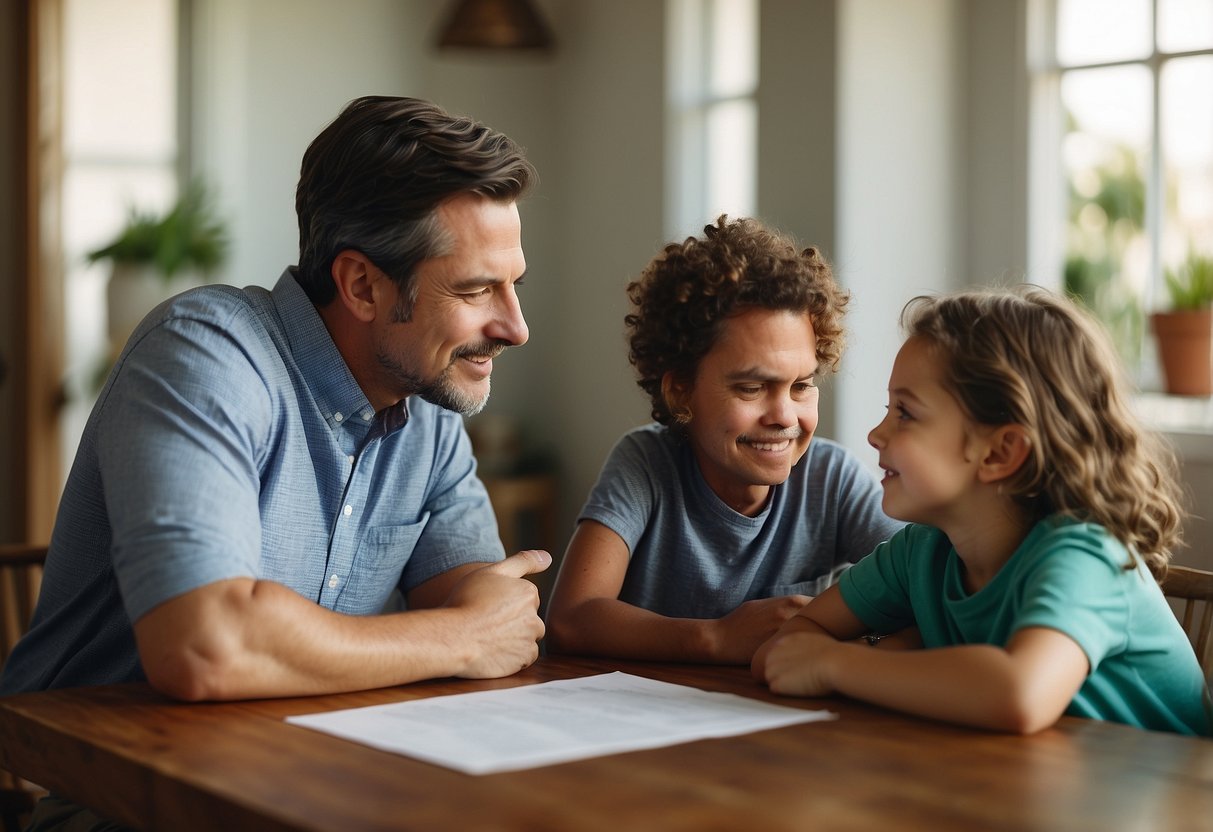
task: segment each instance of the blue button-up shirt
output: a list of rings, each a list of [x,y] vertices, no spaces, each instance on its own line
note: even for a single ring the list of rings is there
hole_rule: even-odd
[[[397,586],[403,592],[463,563],[499,561],[504,555],[486,492],[478,477],[461,416],[414,398],[375,414],[316,312],[288,269],[273,289],[209,286],[186,293],[157,308],[137,329],[116,364],[89,419],[62,499],[34,622],[6,664],[0,692],[142,679],[131,623],[162,602],[211,582],[238,577],[273,580],[332,610],[354,614],[378,613]]]

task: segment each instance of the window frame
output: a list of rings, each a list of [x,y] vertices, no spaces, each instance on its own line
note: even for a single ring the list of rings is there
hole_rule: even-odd
[[[667,208],[665,219],[666,239],[678,239],[701,230],[704,224],[716,218],[708,215],[717,209],[711,205],[712,177],[709,126],[712,114],[723,107],[738,103],[748,104],[752,115],[753,132],[750,138],[753,155],[747,173],[751,204],[728,209],[730,217],[757,214],[758,192],[758,99],[761,80],[755,64],[753,86],[723,93],[713,88],[711,60],[720,34],[713,25],[715,5],[725,0],[670,0],[667,4],[667,101],[666,182]],[[754,43],[750,44],[757,63],[759,44],[758,23],[761,11],[761,0],[748,0],[752,5]]]
[[[1173,61],[1202,56],[1213,56],[1213,47],[1169,52],[1158,48],[1159,0],[1145,0],[1150,6],[1150,53],[1138,58],[1062,64],[1057,55],[1058,40],[1057,23],[1060,0],[1029,0],[1028,11],[1029,139],[1028,258],[1033,274],[1045,278],[1053,289],[1062,287],[1062,270],[1066,258],[1065,175],[1061,158],[1064,122],[1061,92],[1063,77],[1069,73],[1128,66],[1143,67],[1149,74],[1151,87],[1149,157],[1145,187],[1145,212],[1143,230],[1149,245],[1147,280],[1141,303],[1145,314],[1164,305],[1165,289],[1163,274],[1163,209],[1165,173],[1162,140],[1162,83],[1165,67]],[[1140,366],[1129,368],[1144,387],[1159,386],[1150,338],[1143,336]]]

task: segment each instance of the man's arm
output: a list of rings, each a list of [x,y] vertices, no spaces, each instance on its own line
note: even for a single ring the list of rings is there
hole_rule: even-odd
[[[804,595],[749,601],[722,619],[669,618],[618,599],[630,559],[627,545],[619,535],[597,521],[585,520],[578,525],[571,540],[549,603],[547,645],[555,652],[625,657],[638,659],[735,664],[747,664],[755,648],[770,636],[809,599]]]
[[[351,616],[326,610],[278,583],[241,578],[207,584],[153,608],[133,625],[139,653],[148,681],[163,693],[185,700],[222,700],[318,694],[381,687],[440,677],[494,678],[511,674],[535,662],[544,627],[537,615],[539,599],[535,586],[523,576],[547,569],[552,560],[545,551],[525,551],[498,563],[463,570],[448,592],[449,575],[440,575],[410,593],[423,606],[441,593],[447,597],[437,607],[381,616]]]
[[[1088,659],[1076,642],[1059,631],[1035,626],[1018,631],[1005,648],[992,645],[967,645],[912,651],[880,650],[848,640],[862,633],[862,624],[847,608],[837,587],[831,587],[758,651],[752,666],[756,676],[766,680],[774,692],[790,695],[821,696],[837,693],[921,716],[996,730],[1028,734],[1053,724],[1063,714],[1089,672]]]

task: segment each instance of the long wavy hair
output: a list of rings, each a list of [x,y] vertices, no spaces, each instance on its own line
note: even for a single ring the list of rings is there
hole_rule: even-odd
[[[970,418],[983,425],[1019,424],[1027,431],[1030,454],[1019,470],[1002,484],[1003,491],[1039,518],[1058,513],[1101,525],[1144,561],[1156,579],[1163,577],[1173,549],[1180,543],[1181,495],[1174,456],[1158,436],[1142,426],[1130,407],[1124,370],[1101,325],[1073,302],[1033,285],[1011,289],[967,291],[950,295],[914,298],[904,308],[900,322],[908,337],[926,338],[943,352],[945,383]]]
[[[652,418],[664,425],[677,425],[662,391],[662,379],[668,371],[679,383],[693,384],[700,361],[718,341],[725,320],[744,309],[757,308],[808,313],[814,330],[820,374],[835,370],[844,345],[842,318],[850,296],[836,284],[830,266],[815,247],[799,249],[789,237],[769,229],[755,219],[730,220],[722,214],[714,224],[705,227],[703,237],[691,237],[665,248],[626,289],[633,308],[625,317],[630,359],[638,374],[637,384],[650,396]]]

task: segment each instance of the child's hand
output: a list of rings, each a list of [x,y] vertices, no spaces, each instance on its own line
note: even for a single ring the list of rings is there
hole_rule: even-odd
[[[807,696],[823,696],[834,692],[834,686],[829,678],[830,657],[841,646],[837,640],[826,634],[810,632],[797,632],[780,637],[771,647],[765,658],[765,678],[772,692],[786,695]]]

